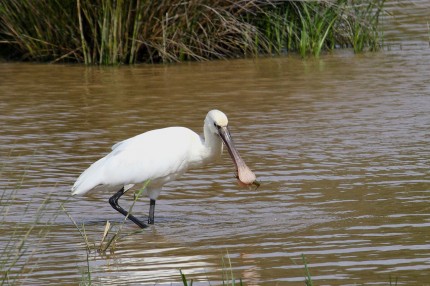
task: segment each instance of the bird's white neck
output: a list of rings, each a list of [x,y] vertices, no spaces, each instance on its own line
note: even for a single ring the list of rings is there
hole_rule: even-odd
[[[221,155],[223,150],[223,144],[221,138],[217,135],[210,131],[210,130],[205,124],[204,129],[204,148],[206,149],[205,156],[204,160],[211,161],[218,159]]]

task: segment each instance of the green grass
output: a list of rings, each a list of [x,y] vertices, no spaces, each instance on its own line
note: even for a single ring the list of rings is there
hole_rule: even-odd
[[[351,42],[355,52],[361,52],[367,49],[374,52],[380,48],[380,32],[378,28],[379,27],[380,15],[382,13],[385,0],[380,0],[378,1],[369,1],[366,5],[364,0],[361,5],[348,7],[347,14],[349,28],[346,33],[351,37],[350,42]]]
[[[296,52],[304,57],[310,55],[317,56],[323,51],[329,51],[339,47],[351,47],[356,52],[379,50],[381,44],[380,20],[383,10],[384,0],[354,1],[341,0],[333,1],[271,1],[265,0],[233,1],[208,0],[204,1],[163,0],[159,1],[126,0],[45,0],[41,1],[25,0],[0,1],[0,53],[4,58],[30,61],[73,62],[104,65],[117,64],[131,64],[139,62],[157,63],[248,57]]]
[[[312,278],[310,272],[307,261],[306,262],[306,258],[303,253],[302,256],[302,260],[304,265],[305,273],[305,285],[308,286],[313,286]]]
[[[256,17],[256,24],[264,33],[269,40],[270,47],[274,53],[297,52],[303,57],[311,55],[317,57],[324,51],[330,51],[336,48],[351,48],[358,53],[368,50],[373,51],[379,50],[382,45],[382,33],[379,22],[383,11],[385,0],[375,0],[373,1],[354,1],[352,5],[350,1],[287,1],[268,11],[264,11],[263,15]]]

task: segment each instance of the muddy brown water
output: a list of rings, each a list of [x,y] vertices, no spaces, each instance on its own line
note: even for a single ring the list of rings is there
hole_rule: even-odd
[[[350,51],[340,51],[314,59],[302,60],[293,56],[250,60],[238,60],[156,66],[88,68],[78,65],[0,64],[0,135],[2,212],[0,230],[0,249],[4,262],[11,247],[11,238],[25,238],[27,250],[10,273],[22,272],[18,285],[75,285],[85,280],[88,265],[94,285],[180,285],[179,268],[197,285],[217,285],[222,283],[223,268],[228,268],[247,285],[303,285],[305,272],[301,255],[306,257],[314,283],[318,285],[386,285],[397,280],[398,285],[430,285],[430,50],[428,45],[427,24],[430,8],[425,1],[394,1],[389,6],[393,15],[385,37],[389,48],[379,53],[355,55]],[[187,173],[181,180],[166,186],[156,206],[156,224],[138,234],[133,223],[126,223],[114,251],[103,254],[92,251],[87,258],[85,242],[67,215],[60,208],[61,203],[80,227],[84,226],[90,244],[99,244],[107,220],[118,226],[123,218],[106,202],[111,194],[98,192],[85,199],[70,197],[70,188],[77,176],[91,163],[108,152],[114,143],[147,130],[176,125],[186,126],[200,133],[207,110],[216,108],[224,111],[229,117],[233,138],[242,156],[262,182],[258,190],[241,189],[236,183],[233,166],[226,152],[220,162]],[[147,198],[140,198],[134,208],[135,215],[146,217],[149,207]],[[129,206],[133,198],[128,195],[123,204]],[[32,225],[34,230],[26,237],[25,233]]]

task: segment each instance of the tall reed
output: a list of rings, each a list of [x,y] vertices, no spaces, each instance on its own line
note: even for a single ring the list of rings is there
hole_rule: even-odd
[[[384,0],[354,1],[345,0],[329,1],[280,1],[260,0],[238,1],[204,0],[169,0],[152,1],[136,0],[9,0],[0,2],[0,53],[10,58],[17,58],[25,60],[82,62],[88,64],[118,64],[142,62],[175,62],[187,60],[202,60],[250,56],[254,57],[263,54],[278,54],[291,51],[298,52],[303,56],[310,54],[319,55],[322,50],[330,50],[336,47],[353,47],[357,53],[366,49],[375,50],[380,46],[379,19],[382,12]]]

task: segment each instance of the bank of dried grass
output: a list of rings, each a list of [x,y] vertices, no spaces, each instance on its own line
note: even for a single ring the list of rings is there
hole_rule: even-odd
[[[379,20],[385,0],[357,1],[340,0],[306,1],[279,1],[271,0],[226,1],[214,0],[196,1],[172,0],[168,1],[120,0],[10,0],[0,2],[0,53],[6,58],[33,61],[64,61],[91,64],[130,64],[138,62],[158,63],[243,57],[254,57],[260,55],[280,54],[291,51],[299,53],[303,56],[312,55],[318,56],[322,51],[342,47],[352,47],[357,52],[365,50],[377,50],[380,46]]]

